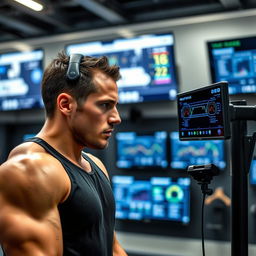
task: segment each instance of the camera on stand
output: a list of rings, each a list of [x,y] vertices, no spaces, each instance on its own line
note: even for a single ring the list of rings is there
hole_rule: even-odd
[[[213,164],[208,164],[204,165],[196,165],[188,166],[188,168],[187,170],[189,175],[191,176],[197,181],[200,186],[201,184],[201,189],[203,194],[210,195],[213,193],[213,190],[209,188],[208,187],[208,186],[213,178],[215,176],[219,175],[220,171],[218,167]]]

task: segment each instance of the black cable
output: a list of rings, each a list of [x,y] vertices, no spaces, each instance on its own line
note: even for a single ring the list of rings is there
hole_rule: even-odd
[[[205,256],[205,252],[204,239],[204,209],[205,201],[206,193],[203,193],[202,209],[201,215],[202,213],[201,220],[201,229],[202,245],[202,252],[203,256]]]

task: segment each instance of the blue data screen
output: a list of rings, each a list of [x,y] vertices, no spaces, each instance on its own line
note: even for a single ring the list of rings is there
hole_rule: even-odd
[[[188,223],[190,220],[190,178],[175,178],[177,179],[166,177],[152,177],[148,179],[137,179],[132,176],[113,176],[112,178],[113,190],[116,202],[116,215],[117,219],[138,220],[154,220],[175,221],[184,223]]]
[[[212,79],[212,82],[227,81],[229,82],[229,94],[241,94],[256,93],[256,37],[252,37],[248,38],[240,38],[229,40],[218,41],[208,42],[207,44],[208,46],[209,60]]]
[[[226,162],[224,144],[224,140],[207,140],[185,141],[180,141],[178,132],[173,132],[170,134],[171,146],[171,167],[174,169],[186,169],[190,165],[197,165],[214,164],[220,168],[220,169],[224,169],[226,166]]]
[[[252,185],[256,185],[256,159],[253,159],[251,163],[250,172],[250,184]]]
[[[163,101],[176,99],[177,90],[178,86],[177,82],[174,52],[174,38],[173,34],[148,34],[130,38],[117,39],[110,41],[100,41],[68,45],[66,48],[68,54],[79,53],[86,55],[98,57],[103,55],[108,57],[110,63],[118,65],[120,67],[121,79],[117,82],[119,94],[119,103],[135,103],[149,101]]]
[[[117,167],[123,169],[137,167],[159,167],[164,168],[168,166],[167,155],[167,132],[163,131],[158,131],[150,133],[144,133],[144,134],[133,132],[118,132],[116,135],[116,152],[117,158],[116,163]]]
[[[17,110],[21,109],[42,108],[43,106],[43,102],[41,96],[41,87],[40,87],[43,74],[43,50],[35,50],[30,52],[20,52],[6,53],[0,54],[0,110],[6,111],[7,110]]]

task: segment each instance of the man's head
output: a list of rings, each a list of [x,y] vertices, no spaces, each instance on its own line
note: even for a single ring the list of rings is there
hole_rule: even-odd
[[[42,82],[42,96],[44,103],[46,112],[46,116],[49,118],[53,117],[56,109],[56,101],[59,94],[63,93],[67,93],[74,97],[78,105],[81,105],[87,98],[91,93],[97,92],[97,87],[93,81],[93,76],[96,70],[102,72],[111,78],[116,82],[120,78],[119,67],[115,65],[110,66],[107,58],[103,56],[99,58],[86,56],[82,58],[81,62],[79,66],[80,70],[80,76],[78,80],[72,81],[68,79],[66,75],[69,64],[69,57],[62,51],[48,66],[45,71]]]

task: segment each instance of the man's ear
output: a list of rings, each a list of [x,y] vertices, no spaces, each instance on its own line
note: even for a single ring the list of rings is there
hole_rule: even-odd
[[[76,102],[74,98],[69,94],[65,93],[62,93],[58,95],[57,100],[57,109],[59,109],[59,111],[66,115],[69,115],[76,107]]]

